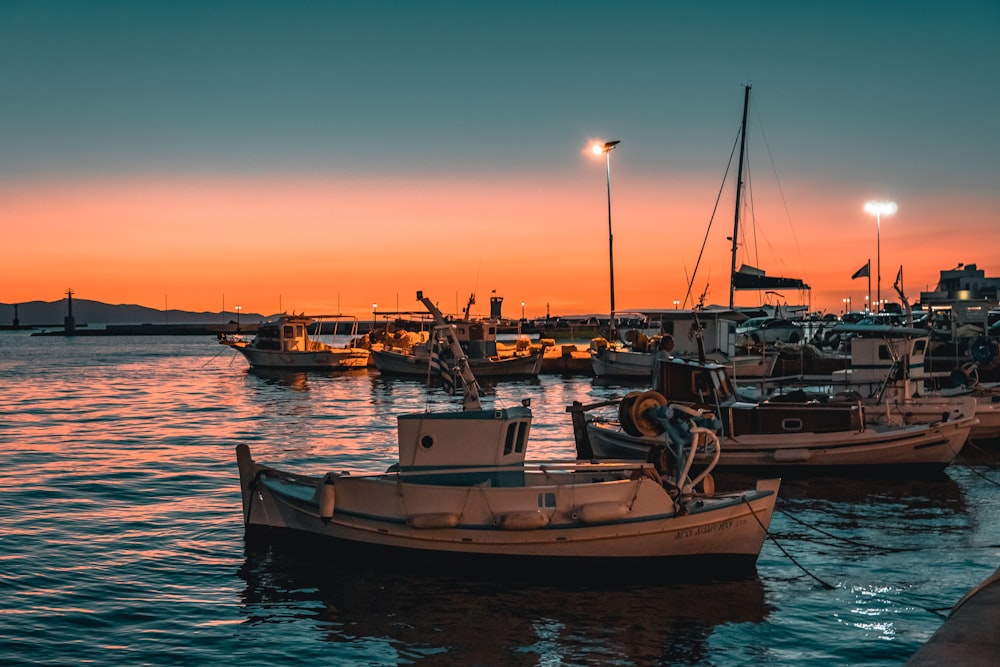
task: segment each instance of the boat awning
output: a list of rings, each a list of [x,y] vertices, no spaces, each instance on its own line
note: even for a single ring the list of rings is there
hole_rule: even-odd
[[[786,289],[811,290],[810,286],[804,283],[801,279],[767,276],[763,270],[744,265],[732,275],[732,283],[735,290],[763,290]]]

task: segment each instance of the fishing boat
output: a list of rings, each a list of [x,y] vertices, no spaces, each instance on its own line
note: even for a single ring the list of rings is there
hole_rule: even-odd
[[[355,317],[349,326],[343,321],[346,317],[339,315],[306,316],[301,314],[282,314],[276,320],[260,324],[253,339],[249,340],[236,336],[220,335],[219,342],[232,348],[244,356],[252,368],[301,370],[306,369],[341,370],[365,368],[368,364],[369,350],[352,344],[357,338],[358,321]],[[348,326],[351,343],[341,346],[326,343],[309,333],[311,328],[319,335],[325,326],[337,334],[344,325]]]
[[[875,468],[890,469],[916,468],[943,469],[959,454],[977,420],[973,414],[943,414],[934,423],[867,423],[862,400],[847,396],[835,401],[748,401],[739,396],[725,366],[706,361],[702,354],[701,359],[659,358],[650,391],[631,392],[622,399],[585,406],[577,402],[566,409],[572,413],[578,455],[597,458],[646,459],[651,449],[662,444],[665,436],[660,424],[644,415],[649,408],[670,403],[694,406],[713,412],[721,439],[720,467],[830,468],[847,466],[856,471]],[[593,409],[618,406],[615,414],[586,414]]]
[[[443,318],[433,324],[428,336],[420,338],[419,344],[408,338],[386,336],[381,344],[371,350],[371,356],[379,372],[386,374],[429,377],[442,367],[436,363],[439,357],[444,364],[455,361],[451,345],[444,342],[447,338],[454,337],[462,351],[462,355],[477,377],[492,379],[510,377],[537,377],[542,367],[545,346],[538,348],[529,345],[527,339],[522,339],[524,344],[516,345],[509,353],[501,354],[497,341],[498,321],[493,318],[478,319],[470,316],[470,309],[474,301],[474,294],[470,299],[462,318],[454,319]],[[403,344],[395,345],[396,340],[403,340]]]
[[[330,538],[335,558],[388,556],[396,562],[461,563],[530,569],[545,565],[590,567],[601,562],[614,562],[618,567],[599,576],[622,576],[636,566],[685,561],[696,567],[719,563],[752,565],[758,557],[775,505],[780,480],[759,480],[753,490],[715,493],[709,464],[694,475],[690,472],[696,451],[710,458],[718,457],[718,439],[712,431],[695,426],[696,410],[666,408],[657,415],[677,438],[668,442],[670,459],[661,463],[609,461],[526,461],[532,418],[529,399],[519,405],[483,407],[479,385],[458,341],[456,325],[447,323],[431,301],[417,294],[447,336],[455,357],[453,371],[462,384],[462,410],[398,415],[397,424],[399,461],[383,473],[345,474],[323,470],[311,475],[281,471],[254,460],[246,444],[236,446],[247,534],[277,530]]]

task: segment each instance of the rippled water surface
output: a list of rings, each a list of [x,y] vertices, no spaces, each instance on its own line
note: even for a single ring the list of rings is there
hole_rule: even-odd
[[[935,632],[950,606],[1000,564],[1000,498],[997,448],[966,448],[962,459],[937,478],[918,480],[785,479],[774,521],[753,577],[674,583],[653,580],[613,586],[599,570],[575,580],[516,582],[408,571],[405,562],[389,569],[346,563],[320,545],[244,541],[234,446],[249,443],[256,459],[300,472],[381,470],[395,461],[395,414],[455,401],[417,381],[382,378],[373,370],[339,375],[247,372],[246,362],[206,337],[36,337],[7,331],[0,340],[0,665],[440,664],[451,665],[901,665]],[[530,396],[535,414],[530,459],[572,458],[574,451],[566,406],[622,394],[625,389],[580,377],[542,376],[540,380],[500,383],[486,402],[512,404]]]

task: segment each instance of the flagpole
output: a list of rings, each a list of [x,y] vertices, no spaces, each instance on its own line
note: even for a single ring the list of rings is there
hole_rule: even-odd
[[[871,284],[870,257],[867,263],[868,268],[867,275],[868,282],[867,299],[867,305],[869,313],[873,312],[872,311],[871,296]]]

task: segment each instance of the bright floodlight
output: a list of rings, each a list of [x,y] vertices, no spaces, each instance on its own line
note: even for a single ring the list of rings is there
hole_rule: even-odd
[[[864,206],[866,212],[875,215],[882,215],[880,214],[891,215],[897,211],[897,205],[895,202],[869,201]]]
[[[591,149],[594,154],[598,155],[609,153],[614,147],[621,142],[618,140],[613,140],[607,142],[603,144],[597,143],[593,144]]]

